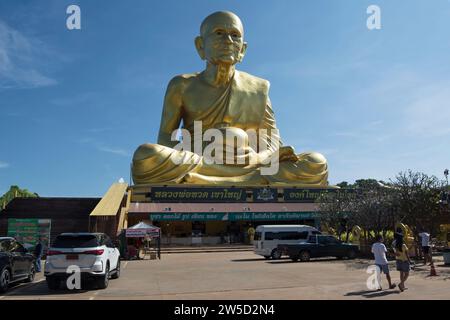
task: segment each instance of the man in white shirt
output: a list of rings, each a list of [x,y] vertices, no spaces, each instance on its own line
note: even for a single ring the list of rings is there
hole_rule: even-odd
[[[421,231],[423,232],[419,233],[419,237],[421,238],[421,242],[422,250],[424,257],[424,264],[426,265],[428,261],[429,261],[431,265],[432,259],[430,244],[430,234],[425,231]]]
[[[392,289],[396,287],[396,285],[392,284],[390,275],[389,270],[388,262],[386,256],[387,250],[383,242],[383,238],[381,235],[377,235],[376,242],[372,245],[372,249],[371,250],[374,255],[375,260],[375,264],[386,276],[389,285],[389,289]],[[381,282],[379,290],[383,289],[381,287]]]

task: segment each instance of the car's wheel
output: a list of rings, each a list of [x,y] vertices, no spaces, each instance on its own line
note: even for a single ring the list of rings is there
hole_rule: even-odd
[[[60,287],[60,281],[58,279],[51,277],[47,277],[46,280],[48,288],[48,289],[53,290],[58,290]]]
[[[30,283],[34,281],[35,277],[35,267],[33,263],[30,268],[29,274],[27,280],[26,278],[25,282]]]
[[[5,292],[8,288],[9,284],[11,280],[11,275],[10,271],[6,268],[5,268],[1,271],[0,276],[0,292]]]
[[[105,289],[107,288],[109,284],[110,273],[110,269],[109,262],[106,267],[105,274],[105,275],[97,280],[97,285],[99,289]]]
[[[292,256],[294,257],[290,257],[292,261],[296,262],[300,259],[299,258],[298,256]]]
[[[277,249],[273,249],[272,253],[271,254],[272,259],[276,260],[280,259],[282,255],[281,251]]]
[[[356,257],[356,251],[354,250],[350,250],[347,254],[347,258],[350,259],[355,259]]]
[[[118,279],[120,276],[120,271],[121,273],[120,266],[120,259],[118,259],[117,266],[114,272],[111,276],[112,279]]]
[[[306,262],[310,261],[310,255],[309,251],[302,251],[300,254],[300,259],[302,262]]]

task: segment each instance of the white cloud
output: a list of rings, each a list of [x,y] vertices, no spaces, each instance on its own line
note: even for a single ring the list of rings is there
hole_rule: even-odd
[[[450,135],[450,82],[446,82],[444,83],[437,83],[426,86],[417,91],[413,102],[409,105],[405,107],[405,117],[406,121],[405,125],[405,129],[408,134],[415,135],[419,135],[427,137],[436,137]]]
[[[38,70],[43,61],[52,61],[49,56],[50,54],[45,44],[37,39],[27,36],[9,26],[0,19],[0,89],[17,88],[32,88],[50,86],[57,84],[56,80],[44,74]]]
[[[98,150],[100,150],[100,151],[114,154],[122,156],[129,157],[131,156],[128,152],[122,149],[117,148],[103,147],[99,147]]]
[[[0,169],[8,168],[10,166],[9,163],[4,162],[0,161]]]
[[[105,146],[105,144],[95,139],[90,137],[85,137],[87,138],[81,138],[75,141],[78,143],[92,147],[99,151],[113,154],[126,157],[131,157],[131,154],[127,151],[123,149]]]

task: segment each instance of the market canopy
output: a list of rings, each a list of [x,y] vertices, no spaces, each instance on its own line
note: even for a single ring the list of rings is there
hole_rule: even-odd
[[[158,238],[160,235],[160,228],[157,227],[153,225],[145,223],[146,222],[141,222],[137,224],[126,229],[126,237],[137,238],[145,237],[148,236],[154,238]]]

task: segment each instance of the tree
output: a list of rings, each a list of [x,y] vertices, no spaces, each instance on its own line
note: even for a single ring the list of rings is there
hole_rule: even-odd
[[[332,192],[324,194],[318,199],[319,209],[321,213],[321,220],[328,230],[333,230],[341,241],[343,232],[346,236],[345,242],[347,242],[349,237],[349,233],[354,224],[354,217],[351,209],[353,206],[352,201],[354,201],[354,194],[350,193],[343,193],[339,192]]]
[[[362,239],[366,247],[377,234],[381,234],[386,238],[388,230],[393,230],[397,219],[394,203],[394,195],[395,190],[387,183],[373,179],[358,179],[354,184],[350,185],[346,182],[339,185],[344,186],[352,186],[353,193],[344,193],[340,192],[328,194],[319,199],[319,207],[322,214],[322,220],[328,226],[336,230],[340,239],[343,232],[346,231],[346,241],[348,241],[351,229],[356,225],[360,226],[363,230]]]
[[[2,209],[13,199],[17,197],[39,197],[38,193],[33,193],[29,191],[26,189],[20,189],[18,186],[14,185],[12,186],[11,186],[9,191],[7,191],[4,195],[0,197],[0,209]]]
[[[436,234],[439,228],[440,204],[440,200],[445,183],[434,176],[429,176],[423,173],[410,171],[404,172],[400,172],[392,183],[396,191],[395,201],[399,211],[399,220],[409,225],[417,238],[422,228],[429,230],[432,234]]]

